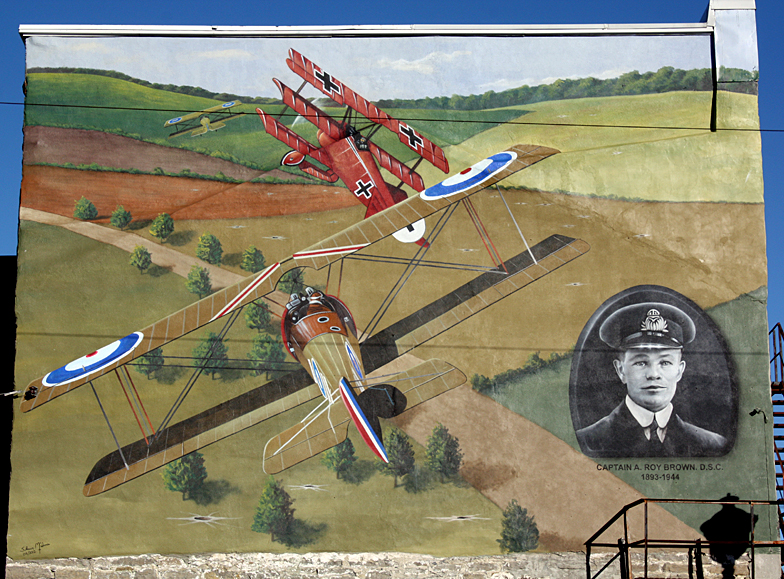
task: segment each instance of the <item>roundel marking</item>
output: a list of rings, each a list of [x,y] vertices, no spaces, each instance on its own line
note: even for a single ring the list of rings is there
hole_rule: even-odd
[[[507,167],[517,156],[515,152],[505,151],[491,156],[462,171],[427,189],[419,195],[424,199],[429,199],[446,197],[463,192],[485,181]]]
[[[182,117],[175,117],[177,118],[173,118],[167,121],[167,125],[176,123],[182,120]]]
[[[76,359],[61,367],[47,374],[41,381],[44,386],[52,387],[69,383],[100,370],[124,357],[135,349],[143,338],[142,332],[135,332],[131,334],[80,358]]]
[[[235,105],[237,103],[234,101],[230,101],[232,102],[227,102],[221,105],[223,108],[227,108]]]

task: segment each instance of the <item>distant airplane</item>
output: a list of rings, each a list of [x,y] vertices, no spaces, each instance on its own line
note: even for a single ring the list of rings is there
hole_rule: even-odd
[[[225,127],[226,121],[243,116],[245,113],[232,113],[230,109],[242,103],[239,101],[231,101],[208,108],[201,111],[170,119],[164,124],[164,128],[171,127],[176,127],[176,131],[169,135],[170,139],[184,134],[190,132],[192,137],[204,134],[210,131],[215,131]]]

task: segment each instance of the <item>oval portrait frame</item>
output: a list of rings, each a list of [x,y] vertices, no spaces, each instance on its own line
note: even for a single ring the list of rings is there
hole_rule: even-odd
[[[655,285],[642,285],[629,288],[609,298],[598,308],[585,325],[576,344],[570,373],[569,398],[571,416],[581,451],[588,456],[596,458],[649,458],[654,455],[646,454],[621,440],[591,445],[579,431],[608,416],[623,404],[626,396],[626,388],[618,376],[612,363],[618,352],[599,338],[601,325],[612,313],[625,306],[650,302],[667,304],[679,308],[691,318],[695,325],[695,339],[683,347],[682,359],[687,363],[672,401],[674,409],[670,424],[676,415],[690,425],[721,435],[727,441],[722,447],[706,450],[682,450],[666,456],[688,458],[724,456],[733,448],[737,434],[738,416],[738,384],[736,371],[725,339],[713,320],[693,301],[672,289]]]

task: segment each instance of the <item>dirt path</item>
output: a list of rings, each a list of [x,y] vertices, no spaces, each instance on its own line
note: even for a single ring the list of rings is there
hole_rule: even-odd
[[[502,509],[514,498],[534,516],[541,534],[540,541],[548,551],[582,550],[584,542],[625,505],[644,496],[609,472],[597,470],[597,463],[578,452],[566,443],[530,421],[510,411],[491,399],[472,390],[468,383],[439,396],[436,403],[425,403],[392,420],[421,444],[425,446],[433,428],[439,422],[458,438],[464,454],[464,462],[461,471],[463,478]],[[674,538],[697,538],[698,533],[659,506],[650,505],[649,510],[650,536]],[[630,528],[642,530],[641,509],[630,517]],[[617,528],[613,527],[607,536],[619,537]],[[634,532],[630,540],[643,538]]]
[[[139,245],[143,246],[149,250],[154,264],[169,270],[185,278],[193,265],[207,268],[213,283],[213,289],[220,289],[236,283],[246,277],[209,264],[195,257],[190,257],[162,244],[156,243],[130,232],[112,229],[103,226],[33,209],[22,207],[20,211],[20,219],[61,227],[78,234],[116,247],[130,253]]]

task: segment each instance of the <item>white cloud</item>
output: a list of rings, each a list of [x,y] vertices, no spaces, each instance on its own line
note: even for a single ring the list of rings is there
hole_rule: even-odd
[[[256,57],[249,51],[237,49],[226,49],[220,50],[198,52],[193,55],[197,59],[226,60],[250,60]]]
[[[428,54],[422,58],[417,60],[408,60],[402,59],[392,60],[383,58],[377,61],[375,66],[379,68],[387,68],[395,70],[410,72],[417,72],[423,74],[433,74],[443,66],[463,57],[471,55],[471,51],[455,51],[450,53],[446,53],[437,51]]]

